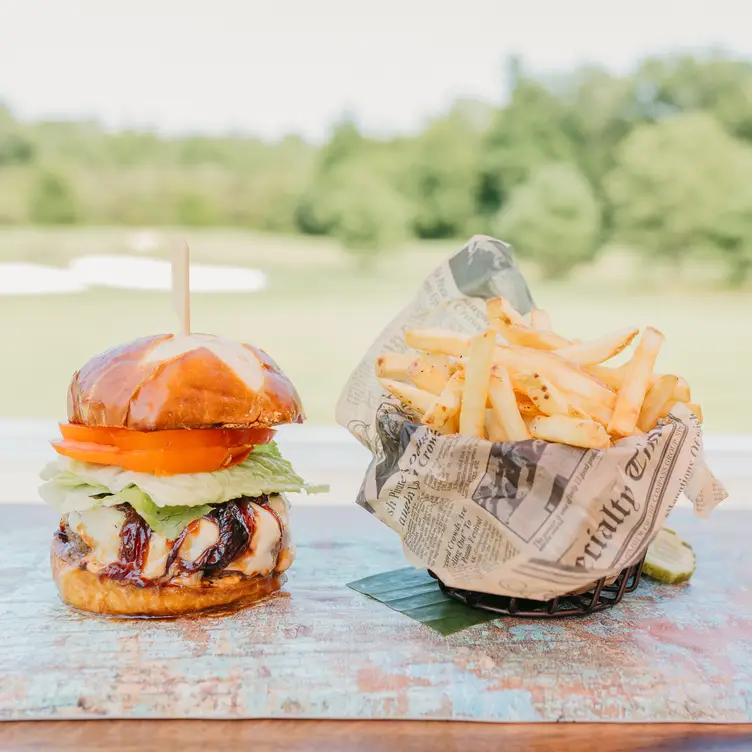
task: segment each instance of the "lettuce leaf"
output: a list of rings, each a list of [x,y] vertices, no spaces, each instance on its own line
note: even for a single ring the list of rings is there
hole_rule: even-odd
[[[220,504],[242,496],[255,497],[266,494],[293,492],[319,493],[327,490],[327,486],[314,486],[306,483],[295,472],[289,462],[282,457],[276,444],[272,443],[256,447],[246,460],[231,468],[210,473],[185,474],[170,476],[157,476],[129,471],[117,467],[85,463],[61,457],[44,468],[40,477],[46,482],[40,488],[40,496],[62,515],[72,511],[80,511],[97,506],[129,502],[157,533],[166,535],[162,530],[177,534],[194,519],[198,519],[209,511],[211,505]]]
[[[149,497],[142,491],[134,486],[125,489],[117,494],[120,501],[129,503],[154,532],[170,540],[177,538],[185,527],[193,521],[202,517],[213,508],[209,505],[205,505],[189,507],[181,506],[157,507]]]

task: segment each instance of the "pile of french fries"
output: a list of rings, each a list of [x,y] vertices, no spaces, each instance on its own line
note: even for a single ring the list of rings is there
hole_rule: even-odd
[[[487,317],[492,327],[474,336],[444,329],[415,329],[407,331],[404,340],[413,353],[384,352],[376,359],[375,372],[384,389],[421,417],[421,422],[439,432],[498,441],[521,441],[532,438],[586,448],[606,449],[622,438],[649,431],[681,401],[702,421],[701,408],[692,402],[688,382],[679,376],[654,372],[654,366],[664,338],[658,330],[649,327],[641,334],[630,360],[617,367],[604,365],[631,345],[640,332],[634,327],[587,342],[567,339],[552,331],[549,316],[543,310],[533,310],[526,319],[506,299],[496,298],[487,301]]]

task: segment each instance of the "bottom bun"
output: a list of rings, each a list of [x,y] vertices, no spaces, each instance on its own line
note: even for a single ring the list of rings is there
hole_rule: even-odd
[[[170,585],[139,586],[96,574],[80,568],[76,562],[65,556],[63,543],[54,537],[51,550],[51,564],[53,576],[61,598],[67,605],[80,610],[94,613],[125,617],[159,617],[166,618],[226,607],[241,608],[266,597],[280,588],[286,581],[286,574],[277,574],[248,578],[239,574],[203,580],[201,585],[194,587]]]

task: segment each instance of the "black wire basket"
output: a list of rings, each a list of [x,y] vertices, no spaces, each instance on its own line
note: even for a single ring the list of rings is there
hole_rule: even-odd
[[[446,586],[432,571],[428,573],[437,580],[442,591],[451,597],[471,607],[505,616],[537,618],[555,618],[573,616],[582,616],[606,610],[618,604],[625,594],[635,591],[640,582],[644,560],[644,556],[637,563],[624,569],[613,582],[607,584],[607,578],[600,579],[586,592],[558,597],[548,601],[540,601],[476,592]]]

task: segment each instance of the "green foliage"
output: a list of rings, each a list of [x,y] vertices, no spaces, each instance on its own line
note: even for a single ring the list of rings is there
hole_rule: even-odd
[[[567,163],[552,163],[537,170],[529,181],[515,188],[496,222],[496,231],[499,237],[513,244],[520,254],[536,262],[544,276],[551,278],[563,278],[576,266],[593,258],[600,230],[600,208],[589,183],[577,168]]]
[[[350,162],[369,145],[361,134],[355,122],[348,117],[337,124],[333,129],[331,137],[322,149],[319,162],[321,171],[326,172],[334,169],[344,163]]]
[[[35,154],[34,146],[30,138],[22,132],[20,124],[16,123],[8,109],[0,105],[0,168],[15,165],[29,164],[33,161]]]
[[[16,133],[4,133],[0,132],[0,166],[10,165],[25,164],[32,162],[34,155],[34,149],[30,140]]]
[[[22,166],[12,166],[6,165],[0,168],[0,225],[16,225],[27,224],[30,220],[28,212],[29,208],[28,203],[29,187],[32,180],[28,169]]]
[[[709,113],[732,134],[747,140],[752,140],[752,63],[746,60],[734,60],[721,55],[714,55],[708,58],[697,58],[685,55],[660,58],[651,58],[643,62],[635,77],[635,85],[647,115],[654,121],[679,112],[700,111]]]
[[[188,226],[211,226],[217,224],[217,209],[211,198],[199,192],[185,189],[176,196],[176,214],[177,224]]]
[[[498,111],[486,135],[479,193],[480,213],[493,215],[516,187],[527,180],[538,168],[550,162],[563,161],[577,162],[574,142],[568,130],[566,120],[568,109],[566,102],[542,82],[527,77],[519,65],[513,65],[510,75],[511,97],[508,105]]]
[[[296,222],[302,232],[314,235],[333,234],[335,224],[331,207],[333,194],[340,192],[341,174],[354,174],[354,171],[347,171],[347,167],[367,153],[365,141],[354,122],[347,117],[334,127],[330,139],[322,148],[318,156],[311,180],[301,196],[296,212]],[[342,173],[343,166],[346,171]]]
[[[565,126],[574,144],[577,163],[590,182],[603,208],[603,236],[600,240],[606,240],[612,228],[611,208],[604,190],[604,178],[614,167],[617,147],[635,125],[643,121],[644,117],[635,93],[634,81],[615,76],[597,68],[587,67],[575,73],[565,96],[570,105],[565,120]]]
[[[745,282],[752,273],[752,187],[748,182],[729,196],[709,233],[711,248],[718,248],[726,262],[728,273],[728,281],[731,286],[738,286]]]
[[[380,252],[394,250],[408,238],[408,225],[410,217],[404,200],[375,163],[364,160],[343,162],[337,167],[328,171],[316,186],[314,199],[310,205],[311,218],[328,234],[340,240],[344,248],[365,266],[371,263]]]
[[[407,195],[411,198],[414,209],[412,224],[418,237],[431,238],[458,237],[468,233],[469,224],[476,212],[476,199],[478,175],[481,155],[481,134],[465,112],[454,110],[446,117],[435,120],[414,144],[412,157],[404,181]]]
[[[44,170],[38,174],[32,187],[29,202],[29,216],[32,222],[45,225],[70,224],[76,223],[79,218],[76,198],[68,181],[62,176],[54,172]]]
[[[613,206],[615,225],[620,238],[641,247],[647,253],[656,253],[678,263],[689,253],[705,245],[707,240],[716,237],[721,216],[729,216],[728,202],[741,191],[748,195],[747,185],[752,165],[752,150],[731,137],[713,117],[704,113],[686,113],[667,118],[659,123],[642,125],[634,129],[617,151],[616,166],[605,183]]]
[[[362,131],[350,116],[340,119],[323,145],[315,146],[293,135],[273,143],[243,134],[172,136],[134,129],[112,134],[95,121],[22,123],[0,104],[0,223],[224,226],[284,233],[319,234],[333,236],[365,262],[411,238],[465,238],[479,232],[513,233],[519,253],[535,258],[549,275],[562,276],[610,241],[619,240],[679,264],[691,254],[707,254],[726,263],[729,281],[738,285],[750,276],[749,248],[752,242],[748,180],[752,157],[752,63],[719,54],[647,58],[629,75],[617,75],[591,65],[545,78],[531,73],[518,58],[509,60],[504,101],[496,105],[460,100],[417,133],[378,139]]]
[[[297,213],[304,194],[313,180],[316,154],[312,147],[295,137],[290,137],[275,146],[270,158],[263,167],[259,167],[249,182],[252,187],[252,194],[249,198],[257,213],[255,218],[248,222],[248,226],[273,232],[293,233],[299,230],[297,223]]]

